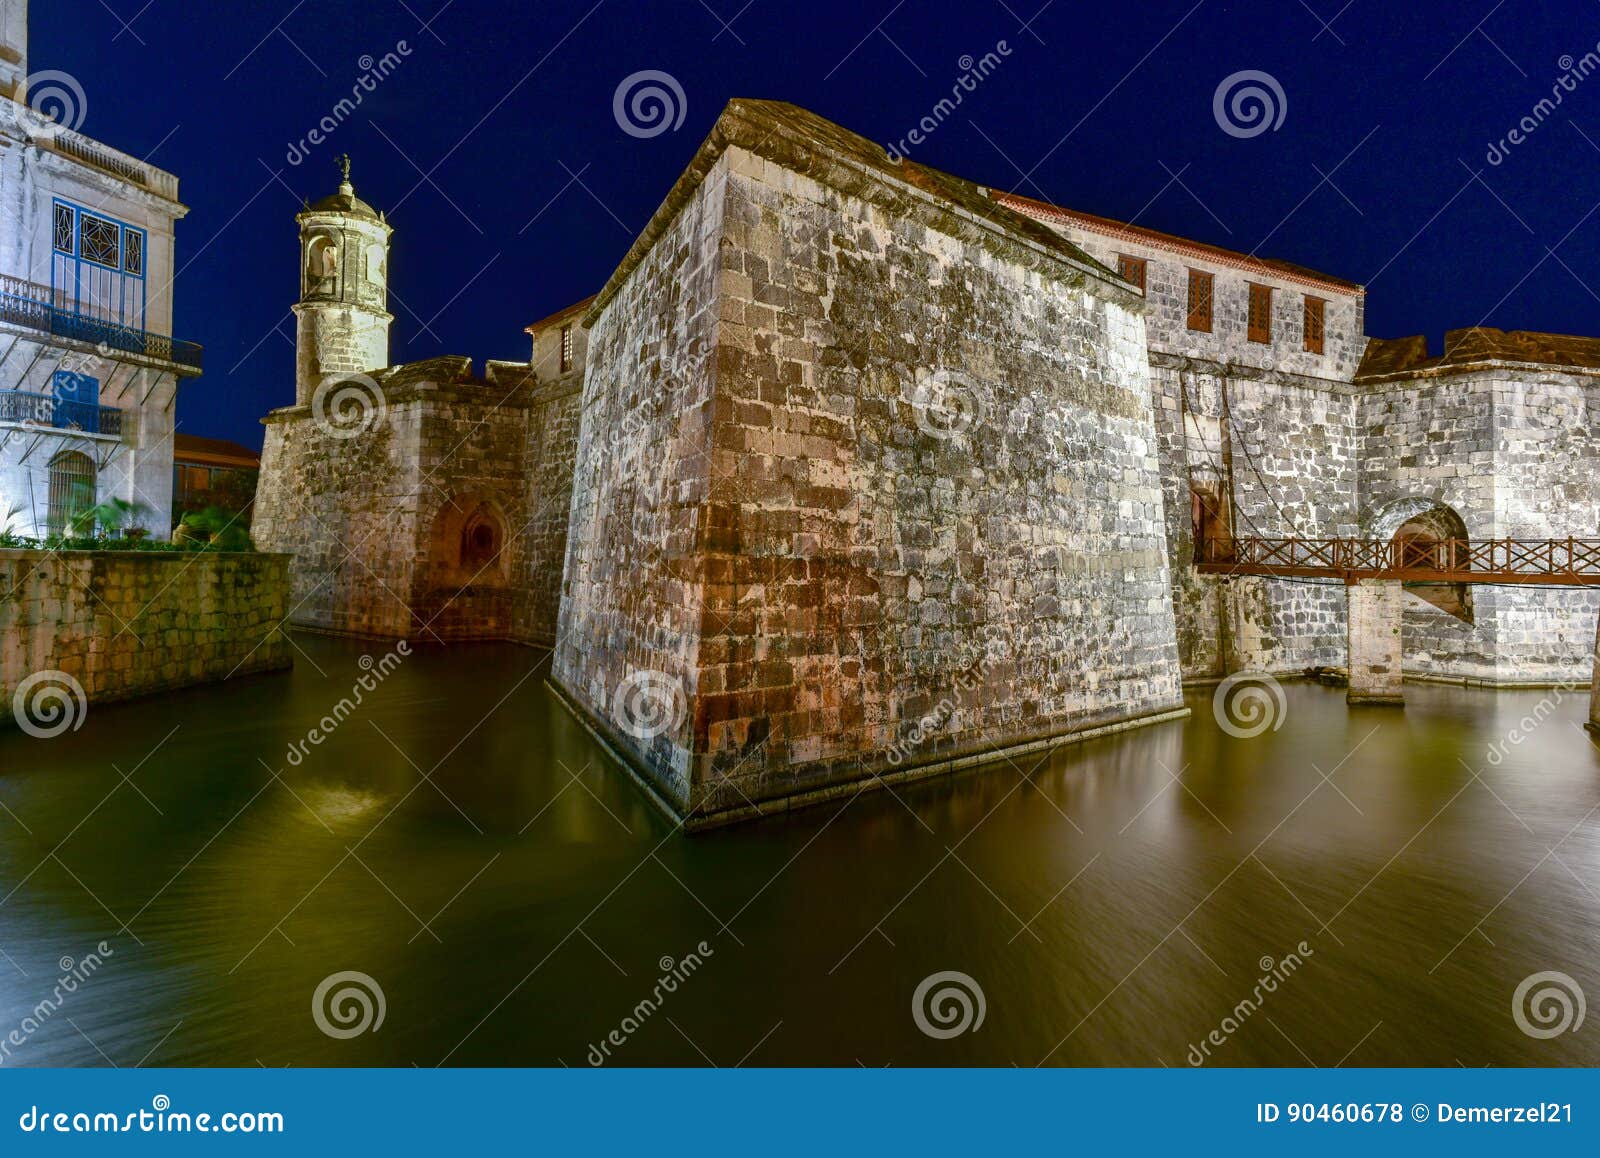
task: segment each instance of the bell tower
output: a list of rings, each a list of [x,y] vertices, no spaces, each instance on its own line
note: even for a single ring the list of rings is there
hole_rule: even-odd
[[[371,372],[388,366],[390,314],[387,309],[388,252],[391,229],[382,215],[354,194],[348,155],[337,159],[343,177],[336,193],[309,205],[297,217],[300,239],[301,296],[293,310],[297,317],[296,405],[308,405],[318,385],[328,377]]]

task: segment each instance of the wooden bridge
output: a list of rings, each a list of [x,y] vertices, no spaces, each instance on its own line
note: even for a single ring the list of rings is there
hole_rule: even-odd
[[[1394,539],[1232,537],[1208,539],[1197,544],[1197,569],[1205,574],[1336,578],[1352,584],[1362,580],[1398,580],[1404,582],[1600,586],[1600,539],[1443,539],[1398,537]]]

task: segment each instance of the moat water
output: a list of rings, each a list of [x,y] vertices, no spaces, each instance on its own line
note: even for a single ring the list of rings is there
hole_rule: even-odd
[[[1408,686],[1406,709],[1347,708],[1340,690],[1290,683],[1279,729],[1241,739],[1217,726],[1209,690],[1190,694],[1191,718],[760,823],[684,838],[649,805],[543,686],[545,653],[496,644],[416,651],[320,744],[288,757],[384,647],[300,634],[296,670],[127,704],[91,706],[81,730],[45,741],[7,730],[0,751],[0,1065],[551,1065],[924,1064],[1509,1065],[1600,1063],[1600,1011],[1552,1038],[1524,1033],[1512,1003],[1522,980],[1552,970],[1600,1000],[1600,752],[1581,728],[1587,695]],[[319,1029],[312,1000],[325,979],[348,970],[368,975],[383,993],[383,1022],[346,1038]],[[961,972],[982,995],[983,1020],[948,1038],[924,1033],[912,1005],[924,978]]]

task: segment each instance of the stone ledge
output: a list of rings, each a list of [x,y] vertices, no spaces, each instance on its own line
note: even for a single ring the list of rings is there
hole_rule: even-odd
[[[965,756],[934,761],[901,770],[822,786],[711,813],[694,813],[668,795],[626,750],[611,741],[608,728],[556,681],[548,678],[546,684],[577,721],[593,736],[663,814],[687,832],[692,833],[786,813],[888,787],[943,776],[994,764],[1011,758],[1188,717],[1192,710],[1186,706],[1172,707],[1063,732],[1048,737],[988,749]]]

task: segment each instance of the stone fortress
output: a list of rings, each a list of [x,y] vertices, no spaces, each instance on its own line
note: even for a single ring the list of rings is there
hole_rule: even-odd
[[[551,679],[570,706],[663,804],[695,825],[717,823],[1183,714],[1182,688],[1248,670],[1288,674],[1345,666],[1350,623],[1343,583],[1198,573],[1196,545],[1232,536],[1551,538],[1596,534],[1600,340],[1476,329],[1451,332],[1439,357],[1419,337],[1386,342],[1364,336],[1362,287],[1338,278],[1002,193],[913,163],[792,105],[735,99],[600,293],[530,327],[530,361],[474,367],[464,356],[389,367],[385,282],[390,228],[349,184],[299,214],[302,277],[295,405],[269,414],[254,532],[263,549],[297,552],[291,619],[324,630],[419,640],[504,639],[551,647]],[[1497,686],[1588,679],[1597,603],[1586,588],[1415,587],[1403,597],[1406,674]]]

